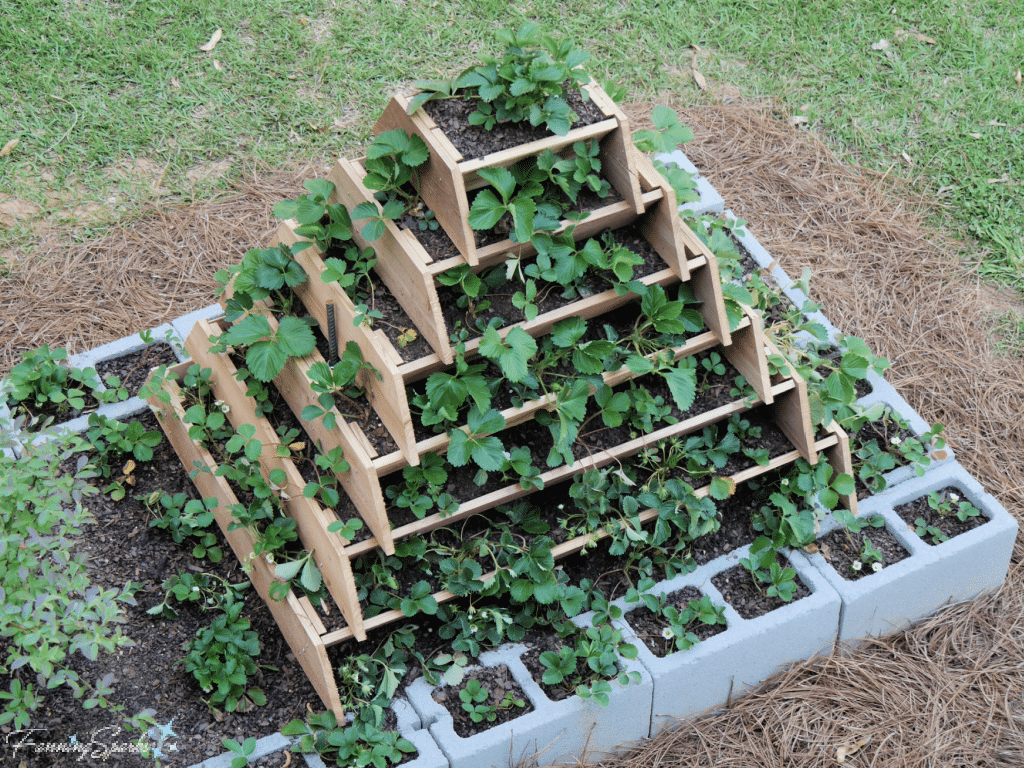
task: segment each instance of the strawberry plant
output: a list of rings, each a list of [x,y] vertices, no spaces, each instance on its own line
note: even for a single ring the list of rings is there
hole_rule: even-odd
[[[482,54],[482,64],[471,67],[450,81],[418,81],[414,84],[422,91],[411,100],[408,110],[410,115],[428,101],[458,94],[476,101],[476,111],[469,116],[470,123],[490,130],[502,121],[519,122],[527,121],[534,126],[543,125],[552,133],[566,135],[577,118],[565,100],[565,86],[576,88],[590,80],[581,65],[589,59],[589,53],[575,47],[572,41],[561,41],[540,33],[538,24],[527,22],[516,32],[498,30],[497,37],[506,47],[501,58]]]

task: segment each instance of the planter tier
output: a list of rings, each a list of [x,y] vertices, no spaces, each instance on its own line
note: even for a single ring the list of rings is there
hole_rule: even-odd
[[[349,341],[356,341],[365,357],[380,373],[381,379],[372,378],[368,384],[370,402],[409,463],[418,464],[419,456],[404,387],[450,365],[452,350],[448,341],[439,354],[434,341],[435,353],[407,363],[382,331],[355,325],[356,306],[337,284],[326,284],[319,278],[326,268],[322,254],[316,246],[309,246],[294,256],[309,276],[306,282],[294,289],[322,329],[327,327],[327,303],[334,304],[339,348]],[[738,348],[741,361],[735,363],[762,398],[768,393],[767,378],[761,374],[754,375],[762,347],[742,339],[734,346],[725,313],[716,259],[674,216],[674,230],[685,244],[681,250],[663,250],[675,246],[675,239],[662,241],[649,236],[657,227],[648,227],[648,237],[666,261],[687,264],[685,272],[700,303],[698,310],[717,343]],[[549,333],[555,323],[570,317],[589,319],[600,316],[637,298],[633,293],[619,294],[611,289],[542,314],[533,320],[508,325],[498,331],[503,338],[515,327],[521,327],[535,338]],[[441,316],[433,275],[423,273],[423,281],[412,294],[416,302],[429,304]],[[676,269],[665,269],[640,279],[646,285],[672,286],[681,280]],[[424,338],[449,339],[448,330],[442,318],[439,325],[416,325]],[[278,242],[290,244],[304,240],[294,232],[294,222],[285,222],[278,231]],[[479,336],[466,342],[467,357],[475,357],[480,341]],[[659,218],[670,212],[661,201],[647,216]],[[402,260],[399,255],[381,251],[378,264]],[[411,317],[409,291],[395,294]]]
[[[295,520],[299,537],[306,550],[313,552],[327,588],[354,631],[364,636],[361,611],[354,587],[350,561],[341,538],[326,529],[339,518],[331,511],[324,510],[314,500],[303,497],[303,490],[306,484],[290,457],[277,454],[278,436],[267,420],[256,415],[255,402],[249,398],[235,376],[238,371],[226,353],[213,354],[203,342],[210,327],[202,320],[185,341],[195,363],[212,371],[210,383],[217,398],[229,406],[228,418],[236,430],[244,423],[255,426],[254,438],[261,442],[260,471],[268,483],[271,470],[280,469],[286,473],[287,481],[281,492],[282,505],[290,517]]]
[[[336,430],[328,430],[321,419],[302,422],[308,435],[325,452],[340,446],[352,470],[339,478],[375,538],[354,546],[370,549],[379,545],[388,554],[393,553],[393,541],[401,536],[388,527],[386,509],[380,479],[410,465],[403,450],[379,456],[359,426],[348,421],[335,409]],[[812,443],[809,420],[799,420],[801,403],[806,403],[806,389],[803,381],[788,379],[772,387],[768,382],[768,373],[763,356],[759,358],[751,351],[763,348],[764,340],[760,326],[746,318],[733,335],[734,345],[721,348],[722,353],[752,385],[760,397],[755,403],[740,400],[676,424],[666,429],[693,431],[762,402],[786,411],[779,419],[782,430],[794,445],[799,446],[805,457],[813,459]],[[317,395],[310,387],[307,372],[314,363],[323,361],[316,351],[304,359],[290,359],[275,383],[294,414],[299,418],[304,408],[317,402]],[[554,396],[550,395],[501,412],[508,429],[531,419],[540,411],[553,407]],[[676,360],[719,346],[714,334],[707,331],[674,350]],[[439,453],[447,450],[450,439],[446,433],[419,441],[414,448],[418,457],[427,452]],[[603,380],[611,387],[636,377],[624,366],[617,371],[604,373]],[[777,401],[776,394],[795,390],[796,394]]]
[[[464,513],[468,504],[462,506],[457,513],[442,519],[434,515],[394,530],[394,535],[397,540],[428,532],[469,516],[529,495],[534,491],[525,491],[517,485],[496,491],[473,501],[474,508]],[[544,474],[551,484],[567,480],[579,473],[591,468],[606,466],[617,458],[626,458],[652,445],[652,441],[640,439],[610,450],[598,460],[592,457]],[[845,438],[845,432],[833,425],[826,430],[826,435],[813,444],[814,454],[823,453],[837,472],[850,472],[850,466],[843,463],[843,453],[835,449]],[[729,476],[737,485],[789,465],[802,456],[802,451],[794,450],[774,458],[766,466],[755,466]],[[559,544],[552,548],[552,555],[559,560],[577,553],[590,544],[609,536],[608,532],[602,529]],[[402,612],[392,610],[364,619],[363,626],[367,631],[406,619]],[[330,646],[353,637],[353,631],[347,626],[323,635],[324,644]],[[349,545],[345,550],[353,557],[369,552],[375,547],[369,540]],[[457,597],[446,589],[432,594],[439,604],[453,600]],[[640,522],[646,523],[657,518],[657,509],[649,509],[639,513]],[[704,497],[710,493],[710,485],[695,489],[695,496]],[[481,577],[485,581],[494,575],[493,571]],[[662,435],[661,440],[675,435]]]
[[[642,212],[641,190],[636,169],[636,159],[640,154],[634,149],[628,119],[595,83],[583,87],[607,118],[599,123],[571,130],[566,136],[552,136],[479,158],[465,159],[424,110],[419,108],[413,115],[407,114],[409,100],[395,95],[374,127],[375,134],[394,129],[402,129],[423,139],[431,153],[428,161],[418,169],[421,196],[462,255],[465,262],[475,266],[480,262],[480,251],[475,244],[474,233],[468,222],[470,208],[468,192],[487,184],[478,174],[484,168],[507,167],[522,159],[537,155],[549,149],[557,153],[577,141],[599,139],[601,143],[602,172],[636,214]]]
[[[170,403],[164,403],[154,396],[147,401],[184,466],[189,468],[200,467],[207,469],[194,474],[193,481],[201,497],[218,499],[215,518],[239,562],[247,565],[249,579],[270,610],[295,656],[327,708],[332,709],[341,722],[345,716],[331,664],[326,655],[326,646],[321,637],[327,633],[316,611],[306,597],[298,598],[291,590],[281,602],[270,598],[269,588],[276,580],[272,567],[264,557],[254,557],[254,535],[246,528],[228,529],[233,519],[228,509],[239,502],[225,479],[214,474],[217,464],[210,453],[189,437],[179,390],[175,382],[166,382],[162,390],[170,394]],[[182,375],[189,364],[185,363],[172,370]]]

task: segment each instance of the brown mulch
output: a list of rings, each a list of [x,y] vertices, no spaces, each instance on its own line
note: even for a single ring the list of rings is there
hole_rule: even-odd
[[[254,168],[229,192],[195,206],[152,206],[141,218],[97,239],[76,244],[67,232],[47,231],[30,254],[20,254],[10,266],[9,274],[0,272],[0,376],[19,361],[22,353],[47,343],[76,353],[154,326],[214,303],[215,271],[238,262],[247,249],[266,246],[279,223],[270,212],[276,202],[303,194],[302,179],[325,175],[329,168],[309,165],[281,172]]]
[[[813,271],[812,293],[830,316],[894,363],[888,378],[928,421],[941,421],[960,461],[1019,519],[1024,520],[1024,359],[998,354],[992,334],[992,311],[1016,306],[985,285],[967,265],[975,256],[923,225],[930,204],[893,177],[844,166],[817,136],[794,129],[761,105],[737,104],[681,108],[682,119],[694,127],[698,139],[684,149],[790,276],[807,266]],[[870,736],[870,742],[843,764],[851,766],[1024,766],[1024,574],[1017,565],[1000,593],[947,609],[908,632],[873,641],[847,653],[795,666],[724,712],[688,723],[603,766],[621,768],[664,766],[836,766],[836,749]],[[47,342],[80,351],[210,304],[215,269],[236,261],[247,248],[263,245],[275,226],[269,212],[274,202],[300,192],[300,180],[325,169],[254,173],[233,193],[203,205],[162,209],[103,238],[82,244],[49,242],[16,263],[10,275],[0,277],[0,372],[8,370],[21,352]],[[650,105],[629,110],[634,129],[644,128]],[[1014,561],[1021,562],[1024,546],[1019,539]]]

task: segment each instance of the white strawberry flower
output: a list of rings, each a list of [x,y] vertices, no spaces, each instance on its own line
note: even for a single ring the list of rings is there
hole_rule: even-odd
[[[667,640],[673,638],[673,630],[669,627],[665,627],[662,632],[662,637]]]
[[[862,564],[860,560],[856,560],[852,563],[851,567],[855,572],[859,572],[862,568]]]
[[[875,573],[876,572],[880,571],[883,567],[882,563],[878,562],[876,562],[872,565],[872,569]]]

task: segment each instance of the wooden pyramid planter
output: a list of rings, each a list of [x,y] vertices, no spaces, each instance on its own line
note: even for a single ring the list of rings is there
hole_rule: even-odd
[[[374,129],[375,134],[398,128],[421,137],[430,151],[430,158],[421,172],[421,195],[462,255],[465,262],[475,266],[482,262],[482,255],[476,245],[473,231],[468,222],[470,206],[468,193],[487,184],[478,174],[484,168],[507,167],[525,158],[538,155],[547,150],[558,152],[578,141],[597,139],[601,141],[603,172],[636,214],[644,211],[633,155],[632,134],[626,117],[600,87],[592,83],[583,88],[607,119],[588,126],[571,130],[566,136],[552,136],[479,158],[466,159],[422,108],[411,115],[407,114],[409,103],[403,96],[394,96]]]
[[[341,718],[344,714],[325,648],[349,639],[365,640],[367,631],[406,619],[404,614],[360,603],[356,577],[360,558],[394,554],[396,543],[448,526],[573,479],[587,471],[641,460],[643,453],[757,408],[757,418],[777,433],[768,462],[729,472],[732,483],[742,483],[803,459],[813,464],[822,456],[839,472],[851,473],[849,447],[840,429],[812,432],[806,386],[797,375],[770,375],[767,356],[774,351],[764,338],[760,318],[750,312],[730,331],[715,257],[679,220],[674,192],[633,145],[627,120],[600,89],[587,87],[605,119],[561,137],[553,137],[479,158],[464,159],[422,110],[409,117],[405,100],[394,98],[378,125],[378,130],[401,128],[420,135],[431,149],[428,164],[420,169],[421,195],[461,254],[434,259],[411,233],[386,220],[383,238],[368,244],[355,232],[355,245],[376,250],[375,274],[431,349],[426,354],[401,351],[383,330],[356,324],[356,304],[338,284],[323,282],[327,255],[311,244],[292,256],[309,278],[292,289],[324,333],[333,321],[340,349],[353,342],[381,376],[367,376],[367,398],[394,443],[379,440],[357,421],[332,408],[334,427],[301,418],[305,410],[321,401],[311,382],[310,367],[324,361],[321,353],[289,358],[273,383],[291,413],[268,413],[280,422],[295,417],[321,455],[340,448],[349,467],[335,477],[352,504],[335,513],[303,497],[306,481],[286,450],[277,450],[277,432],[246,392],[229,354],[211,352],[211,340],[229,326],[199,322],[185,343],[195,362],[213,371],[211,383],[217,398],[230,405],[229,418],[236,429],[250,423],[262,445],[259,468],[265,479],[283,473],[282,503],[319,570],[345,624],[326,630],[323,616],[306,599],[291,594],[280,604],[268,598],[275,577],[270,563],[258,556],[251,576],[324,702]],[[456,359],[438,274],[464,264],[476,272],[497,266],[513,256],[528,260],[537,254],[530,243],[501,242],[478,248],[468,221],[471,192],[483,185],[482,169],[509,165],[549,149],[558,153],[581,139],[599,139],[602,170],[623,199],[595,211],[572,230],[576,242],[634,224],[649,257],[641,283],[668,288],[687,283],[699,304],[704,330],[674,339],[673,360],[715,353],[735,369],[714,396],[667,421],[607,434],[552,468],[543,461],[548,431],[536,418],[559,405],[554,393],[502,409],[500,435],[510,448],[531,448],[531,474],[526,480],[492,473],[488,486],[478,490],[461,477],[450,487],[466,494],[442,513],[415,515],[385,501],[390,485],[401,486],[404,469],[422,464],[424,456],[448,453],[453,433],[426,435],[414,426],[410,400],[431,374],[450,370]],[[155,395],[150,402],[184,464],[209,468],[195,477],[200,493],[219,498],[218,522],[226,532],[232,521],[229,506],[238,502],[227,481],[212,474],[215,459],[189,439],[179,389],[168,382],[169,404]],[[535,339],[549,334],[557,322],[574,318],[610,323],[615,312],[630,312],[637,295],[607,290],[548,309],[532,320],[504,325],[497,331],[503,339],[517,326]],[[363,185],[364,166],[340,159],[330,176],[335,188],[328,203],[352,207],[375,199]],[[578,397],[599,410],[593,398],[599,383],[620,392],[652,366],[634,363],[593,377]],[[561,542],[551,550],[555,558],[566,557],[611,534],[602,529]],[[328,531],[328,525],[358,513],[367,530],[350,541]],[[228,537],[242,562],[252,561],[255,542],[252,534],[239,528]],[[302,240],[292,220],[280,226],[276,242],[289,246]],[[480,337],[465,340],[465,360],[479,359]],[[725,396],[738,373],[748,383]],[[641,522],[654,522],[658,509],[640,512]],[[433,595],[440,604],[455,598],[443,589]],[[698,497],[711,494],[711,484],[695,489]],[[381,324],[407,322],[392,316]],[[268,316],[272,335],[278,322]],[[855,499],[842,502],[855,510]]]

